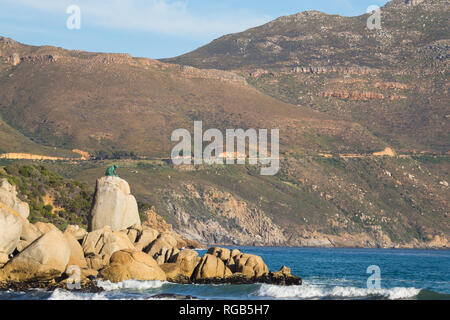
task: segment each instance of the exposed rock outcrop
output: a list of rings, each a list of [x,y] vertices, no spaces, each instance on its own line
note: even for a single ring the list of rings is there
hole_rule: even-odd
[[[296,73],[309,73],[313,74],[332,73],[340,73],[348,75],[355,74],[357,75],[376,74],[380,72],[378,69],[376,69],[365,67],[356,66],[352,67],[347,67],[325,66],[298,66],[293,68],[291,72]]]
[[[17,66],[21,61],[20,56],[16,53],[15,53],[10,56],[10,61],[13,66]]]
[[[426,0],[405,0],[405,2],[407,5],[414,6],[418,5],[424,2]]]
[[[185,184],[185,194],[174,194],[173,198],[181,198],[186,197],[200,201],[204,204],[206,210],[216,215],[234,223],[229,229],[225,228],[214,219],[198,219],[192,214],[183,210],[183,207],[174,202],[167,202],[169,212],[172,212],[180,224],[174,231],[188,238],[209,243],[230,244],[244,243],[250,245],[283,245],[287,240],[280,227],[262,210],[251,205],[229,192],[224,192],[213,187],[199,188],[190,184]],[[202,235],[201,239],[198,235]]]
[[[194,271],[191,277],[191,282],[202,284],[222,284],[226,283],[237,284],[263,283],[283,285],[301,285],[302,281],[300,277],[290,274],[291,270],[284,265],[278,272],[270,272],[261,257],[254,255],[243,253],[236,249],[231,251],[225,248],[215,247],[208,250],[209,253],[205,254],[200,261]],[[169,264],[164,264],[163,268],[167,273],[177,269]],[[183,277],[179,275],[175,279],[178,283]],[[172,279],[172,275],[168,278]]]
[[[401,83],[397,82],[376,82],[375,85],[375,87],[383,90],[392,89],[405,90],[409,89],[409,86],[406,84]]]
[[[172,230],[172,226],[165,221],[161,216],[157,214],[154,207],[152,207],[144,212],[144,213],[147,217],[147,221],[144,223],[149,227],[159,231],[160,232],[168,231]]]
[[[24,56],[20,58],[20,61],[25,62],[39,63],[48,62],[55,62],[59,59],[58,55],[52,54],[38,54],[36,55],[30,55]]]
[[[331,91],[321,92],[320,96],[325,98],[332,97],[341,99],[358,100],[382,99],[385,99],[385,96],[383,94],[375,92],[364,91],[357,91],[335,90],[329,90]]]
[[[207,79],[220,80],[226,82],[232,83],[236,83],[242,85],[247,85],[245,78],[232,72],[220,70],[212,69],[198,69],[190,66],[180,65],[180,70],[183,75],[188,78],[196,78]]]
[[[93,206],[90,214],[89,229],[91,231],[103,228],[105,226],[110,226],[113,231],[124,230],[131,226],[141,224],[136,199],[130,192],[130,187],[126,181],[117,177],[103,177],[97,180]]]

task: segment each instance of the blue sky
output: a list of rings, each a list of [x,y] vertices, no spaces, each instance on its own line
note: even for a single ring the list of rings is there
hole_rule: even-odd
[[[217,1],[213,0],[0,0],[0,35],[12,38],[23,43],[35,45],[49,45],[88,51],[129,53],[135,56],[155,58],[171,57],[191,51],[225,34],[237,32],[266,23],[280,16],[292,14],[307,10],[315,10],[346,16],[353,16],[365,13],[367,8],[372,5],[383,6],[387,0],[228,0]],[[66,22],[70,16],[66,9],[71,5],[76,5],[80,8],[81,25],[80,29],[67,29]]]

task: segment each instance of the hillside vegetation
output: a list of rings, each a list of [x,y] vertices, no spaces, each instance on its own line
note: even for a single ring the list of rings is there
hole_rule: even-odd
[[[283,161],[281,173],[276,176],[260,176],[258,167],[241,165],[229,166],[187,166],[179,168],[161,161],[126,160],[81,162],[77,164],[47,162],[45,166],[61,175],[86,182],[90,186],[95,186],[95,179],[103,175],[105,168],[113,163],[119,164],[119,175],[128,181],[139,202],[154,206],[157,213],[173,226],[175,230],[186,237],[208,243],[260,245],[347,246],[383,247],[441,247],[446,245],[450,229],[448,213],[449,181],[449,159],[429,157],[405,158],[359,158],[349,159],[306,156]]]
[[[50,171],[44,165],[20,165],[16,163],[0,168],[0,178],[7,178],[10,183],[16,186],[20,198],[29,204],[30,208],[30,213],[29,220],[33,223],[39,221],[53,223],[63,231],[68,224],[74,224],[86,227],[93,194],[93,188],[77,180],[73,180],[65,179],[60,175]]]

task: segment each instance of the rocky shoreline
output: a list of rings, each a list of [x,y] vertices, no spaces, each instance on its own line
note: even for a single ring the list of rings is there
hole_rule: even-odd
[[[299,285],[303,282],[300,277],[291,275],[291,270],[284,266],[278,271],[269,271],[267,266],[259,256],[219,247],[211,247],[201,258],[195,248],[203,247],[197,242],[184,238],[172,231],[159,231],[140,221],[137,203],[126,181],[117,177],[104,177],[97,180],[96,190],[89,219],[89,232],[75,225],[69,225],[63,232],[50,223],[37,222],[33,224],[28,221],[29,211],[28,203],[19,200],[15,187],[5,179],[1,180],[0,191],[0,290],[26,291],[33,289],[55,290],[59,288],[87,292],[99,292],[104,290],[96,284],[98,280],[109,281],[114,283],[130,280],[150,281],[155,280],[186,284],[236,284],[267,283],[281,285]]]

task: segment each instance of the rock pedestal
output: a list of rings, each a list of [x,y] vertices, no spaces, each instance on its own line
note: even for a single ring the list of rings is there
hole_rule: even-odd
[[[90,214],[89,229],[91,231],[99,229],[109,225],[113,231],[123,230],[134,225],[141,225],[136,199],[130,192],[130,187],[126,181],[117,177],[103,177],[97,180],[93,206]]]

